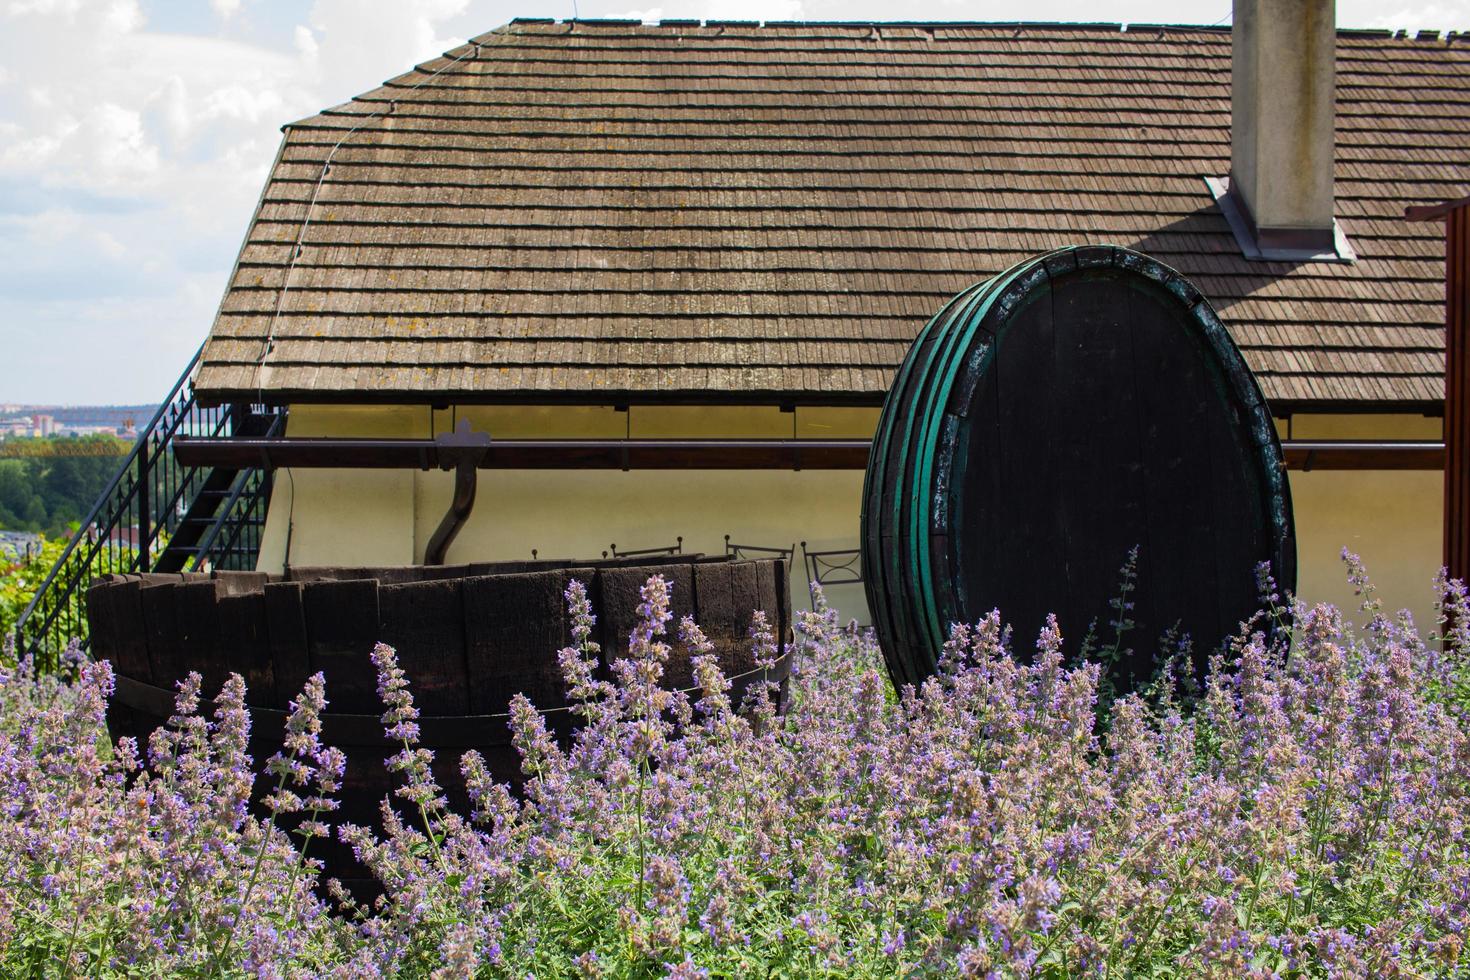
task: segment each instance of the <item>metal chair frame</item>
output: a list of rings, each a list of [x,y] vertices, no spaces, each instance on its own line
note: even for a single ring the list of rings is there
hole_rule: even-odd
[[[801,547],[808,578],[809,595],[815,604],[813,585],[861,584],[864,580],[861,565],[861,551],[857,549],[841,549],[818,551],[810,551],[803,540]]]
[[[729,534],[724,536],[726,557],[737,559],[768,557],[777,557],[784,561],[789,572],[792,564],[796,547],[795,541],[791,546],[784,548],[765,546],[758,546],[733,543]]]
[[[677,536],[675,545],[642,549],[619,551],[615,543],[610,544],[612,558],[637,558],[682,555],[682,536]],[[603,557],[607,558],[610,554],[604,550]]]

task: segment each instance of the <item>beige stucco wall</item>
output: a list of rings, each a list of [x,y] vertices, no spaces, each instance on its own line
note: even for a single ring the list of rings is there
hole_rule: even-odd
[[[863,473],[855,471],[496,471],[480,472],[475,510],[449,550],[449,563],[533,557],[597,557],[613,546],[632,549],[670,545],[682,535],[684,552],[723,553],[727,533],[735,543],[774,547],[807,546],[813,550],[855,548]],[[869,437],[877,423],[877,409],[801,409],[793,413],[770,408],[635,407],[624,413],[609,407],[469,407],[431,413],[427,408],[293,406],[288,426],[289,436],[427,437],[448,430],[461,419],[500,438],[554,438],[791,437],[814,438]],[[296,469],[278,473],[258,567],[278,571],[287,563],[288,526],[291,565],[421,563],[426,546],[449,504],[454,478],[447,472]],[[867,622],[861,586],[849,585],[831,589],[830,598],[845,614]],[[803,583],[794,597],[805,606],[808,597]]]
[[[681,534],[685,552],[721,553],[726,533],[738,543],[785,547],[805,540],[813,551],[857,547],[861,471],[481,471],[476,509],[449,551],[449,562],[540,557],[596,557],[615,543],[622,549],[670,545]],[[1441,476],[1438,472],[1291,472],[1298,534],[1299,590],[1304,597],[1355,607],[1338,556],[1344,545],[1361,554],[1390,609],[1409,608],[1421,624],[1432,623],[1432,577],[1440,562]],[[498,437],[868,437],[876,424],[876,409],[823,409],[636,407],[625,413],[610,408],[480,407],[432,412],[427,408],[293,406],[289,435],[425,437],[461,419]],[[365,565],[418,563],[451,498],[452,475],[442,472],[303,470],[278,474],[259,567],[279,571],[286,562],[289,527],[290,563],[297,566],[329,564]],[[1440,420],[1409,416],[1297,417],[1290,426],[1294,438],[1439,438]],[[840,586],[829,597],[844,615],[868,621],[861,586]]]
[[[1290,478],[1298,540],[1298,592],[1310,601],[1330,601],[1356,613],[1358,602],[1346,580],[1340,553],[1345,546],[1361,556],[1387,610],[1409,609],[1423,633],[1434,626],[1432,580],[1442,561],[1443,475],[1438,471],[1291,471]],[[1290,425],[1290,436],[1297,439],[1441,439],[1441,419],[1420,416],[1297,416]],[[1277,423],[1282,438],[1288,435],[1286,424]]]

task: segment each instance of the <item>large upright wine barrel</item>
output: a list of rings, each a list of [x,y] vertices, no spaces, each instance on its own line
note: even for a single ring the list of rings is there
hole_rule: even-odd
[[[868,603],[890,671],[897,683],[916,683],[932,673],[951,622],[975,622],[997,607],[1023,653],[1050,612],[1055,612],[1073,653],[1094,621],[1104,645],[1112,643],[1110,600],[1120,595],[1120,569],[1132,547],[1140,549],[1126,645],[1137,651],[1119,670],[1125,676],[1148,679],[1158,636],[1177,623],[1200,652],[1212,649],[1256,608],[1255,566],[1268,561],[1279,584],[1295,587],[1295,550],[1291,504],[1279,441],[1260,389],[1207,299],[1179,273],[1144,255],[1116,246],[1063,248],[1031,259],[954,297],[924,328],[901,366],[884,404],[865,483],[861,543]]]
[[[252,723],[251,753],[258,767],[281,748],[287,709],[312,672],[324,672],[328,705],[323,717],[322,741],[346,751],[347,767],[335,822],[377,824],[380,800],[391,797],[396,782],[384,762],[401,747],[384,736],[372,649],[379,640],[395,647],[421,713],[422,744],[436,751],[434,774],[460,812],[469,812],[459,761],[465,749],[480,750],[494,778],[519,784],[521,773],[506,714],[513,695],[523,692],[543,712],[550,731],[565,737],[575,728],[558,662],[558,650],[572,641],[564,592],[574,578],[586,585],[597,623],[601,677],[610,679],[613,660],[627,656],[628,637],[638,621],[639,589],[654,574],[671,583],[672,630],[685,614],[700,622],[731,685],[734,704],[757,679],[784,683],[791,665],[784,648],[791,617],[786,565],[780,561],[675,556],[652,559],[510,562],[438,567],[293,569],[284,576],[247,572],[105,575],[87,593],[93,654],[113,662],[117,685],[108,718],[113,736],[132,735],[142,742],[173,713],[175,683],[191,670],[202,673],[205,697],[214,697],[231,671],[246,678]],[[748,636],[755,610],[763,611],[782,648],[774,669],[759,668]],[[363,888],[366,875],[339,842],[311,845],[331,874]],[[671,634],[672,653],[665,669],[665,685],[686,690],[694,684],[689,651]],[[262,776],[256,794],[269,791]]]

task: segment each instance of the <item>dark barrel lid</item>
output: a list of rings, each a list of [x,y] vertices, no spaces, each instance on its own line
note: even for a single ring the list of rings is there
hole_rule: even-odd
[[[917,683],[933,672],[950,622],[975,622],[995,607],[1015,629],[1017,652],[1028,650],[1048,612],[1055,612],[1073,653],[1094,622],[1101,646],[1112,644],[1121,566],[1137,546],[1137,579],[1125,617],[1134,624],[1121,645],[1139,651],[1118,667],[1124,679],[1148,680],[1159,635],[1176,624],[1201,653],[1212,649],[1256,609],[1255,566],[1267,561],[1282,588],[1295,587],[1295,552],[1291,504],[1279,441],[1259,387],[1209,302],[1181,274],[1140,253],[1116,246],[1081,246],[1037,256],[959,294],[922,330],[894,379],[876,433],[863,496],[862,551],[869,607],[894,681]]]

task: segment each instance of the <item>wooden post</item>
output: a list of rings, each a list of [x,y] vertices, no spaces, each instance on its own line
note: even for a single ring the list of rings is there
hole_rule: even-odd
[[[1444,564],[1450,576],[1463,581],[1470,577],[1470,196],[1444,204],[1406,209],[1406,216],[1410,221],[1445,220],[1446,308],[1444,403],[1445,478],[1444,487]]]

